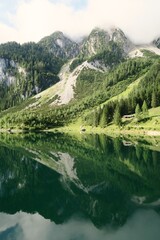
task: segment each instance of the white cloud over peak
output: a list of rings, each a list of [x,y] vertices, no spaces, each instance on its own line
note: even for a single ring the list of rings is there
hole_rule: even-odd
[[[12,41],[14,40],[18,42],[38,41],[43,37],[52,33],[57,30],[62,31],[73,38],[89,33],[94,27],[98,26],[108,28],[111,26],[119,27],[134,41],[138,43],[142,41],[146,43],[152,41],[155,37],[160,35],[160,18],[159,14],[160,4],[159,0],[88,0],[86,6],[78,8],[79,0],[77,0],[77,9],[75,2],[73,7],[73,0],[19,0],[16,12],[9,15],[9,19],[14,27],[10,27],[0,22],[0,42]]]

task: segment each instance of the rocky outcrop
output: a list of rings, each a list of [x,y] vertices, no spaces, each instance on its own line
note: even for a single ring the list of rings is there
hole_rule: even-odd
[[[125,35],[122,30],[118,29],[119,28],[114,28],[107,31],[104,30],[99,28],[95,28],[90,34],[88,37],[83,40],[81,47],[81,55],[83,55],[85,57],[90,57],[107,49],[108,48],[108,44],[112,41],[118,44],[122,49],[124,53],[125,54],[126,54],[132,49],[134,45],[131,42]]]
[[[61,32],[57,31],[58,32],[55,32],[51,35],[42,39],[39,43],[40,45],[44,46],[57,57],[65,59],[69,59],[73,58],[79,54],[79,45],[75,42],[70,39]]]
[[[153,43],[156,47],[160,49],[160,37],[158,38],[157,39],[153,41]]]

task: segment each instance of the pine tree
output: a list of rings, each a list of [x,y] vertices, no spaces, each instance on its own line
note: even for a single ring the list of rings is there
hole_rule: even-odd
[[[139,121],[141,117],[141,109],[139,105],[140,104],[137,104],[135,110],[135,115],[137,120]]]
[[[144,101],[142,107],[142,112],[144,117],[148,117],[149,113],[148,111],[148,107],[145,100]]]
[[[117,126],[120,126],[121,124],[121,116],[119,106],[117,105],[115,110],[113,118],[114,122]]]
[[[100,127],[104,128],[106,125],[106,119],[105,106],[102,110],[102,112],[100,118],[100,122],[99,123]]]
[[[109,122],[109,111],[107,106],[104,106],[102,110],[102,113],[101,114],[99,123],[100,127],[105,128],[103,127],[107,127],[106,126]]]
[[[95,110],[94,109],[93,120],[93,126],[97,127],[99,124],[100,113],[100,109],[99,108]]]
[[[152,92],[151,106],[153,108],[157,107],[157,99],[155,91]]]

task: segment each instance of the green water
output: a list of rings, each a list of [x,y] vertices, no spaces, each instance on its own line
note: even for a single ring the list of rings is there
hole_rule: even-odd
[[[141,141],[119,138],[110,138],[103,135],[80,135],[78,138],[60,134],[43,133],[45,134],[21,134],[17,135],[11,134],[0,134],[0,240],[8,239],[15,240],[99,240],[105,239],[110,240],[160,240],[160,149],[159,140],[153,138],[152,145],[145,140]]]

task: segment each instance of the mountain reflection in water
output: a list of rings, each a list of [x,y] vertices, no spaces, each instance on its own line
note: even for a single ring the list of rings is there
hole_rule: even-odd
[[[124,141],[130,141],[119,138],[112,139],[103,135],[82,135],[77,138],[61,134],[43,134],[7,135],[1,134],[0,141],[0,239],[36,239],[102,239],[143,239],[148,240],[152,239],[156,240],[160,239],[160,218],[159,214],[160,208],[160,157],[159,146],[157,149],[146,141],[139,143],[136,141],[129,146],[124,145]]]

